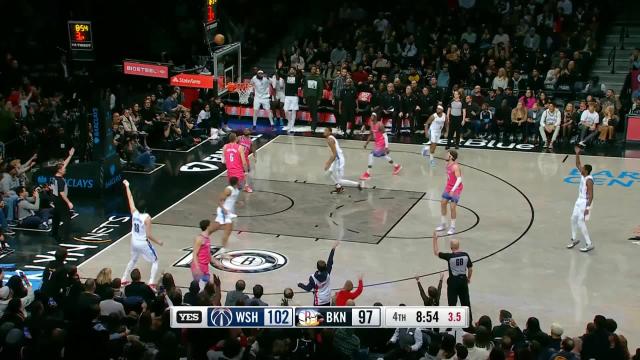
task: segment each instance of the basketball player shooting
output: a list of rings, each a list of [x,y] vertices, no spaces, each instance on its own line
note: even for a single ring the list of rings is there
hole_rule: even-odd
[[[436,231],[442,231],[446,229],[447,213],[447,205],[450,204],[451,212],[451,222],[447,234],[451,235],[455,233],[456,220],[457,216],[457,207],[463,187],[461,171],[458,162],[457,164],[458,153],[454,150],[449,150],[447,153],[447,162],[446,166],[447,178],[445,189],[442,194],[441,207],[441,223],[436,229]]]
[[[345,158],[336,138],[332,134],[331,128],[325,126],[324,135],[331,153],[330,158],[325,162],[324,171],[330,171],[331,177],[335,184],[335,189],[331,193],[341,194],[344,190],[343,185],[353,186],[357,186],[359,190],[362,190],[362,185],[355,181],[343,179],[345,163]]]
[[[158,256],[152,244],[152,242],[162,247],[163,242],[155,238],[152,234],[152,225],[150,216],[146,213],[140,213],[135,206],[134,200],[130,190],[128,181],[124,179],[123,183],[125,187],[127,197],[132,219],[131,248],[131,257],[122,277],[123,283],[126,283],[129,275],[141,255],[147,261],[152,263],[150,276],[148,284],[155,284],[155,280],[158,270]]]
[[[575,203],[571,219],[571,226],[572,236],[571,241],[567,246],[568,250],[581,243],[577,238],[577,230],[580,229],[586,243],[585,247],[580,248],[580,252],[588,252],[595,249],[591,241],[586,224],[590,217],[590,212],[594,194],[593,183],[593,177],[591,176],[592,166],[589,164],[582,165],[580,158],[580,154],[581,150],[579,146],[575,146],[576,160],[576,167],[580,172],[581,176],[578,197]]]

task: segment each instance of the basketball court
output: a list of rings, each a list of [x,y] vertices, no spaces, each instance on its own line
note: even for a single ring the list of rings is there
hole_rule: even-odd
[[[573,171],[576,157],[556,154],[465,149],[459,150],[464,186],[458,213],[457,234],[441,237],[440,248],[447,250],[447,239],[457,238],[475,262],[473,280],[470,286],[474,318],[486,313],[496,320],[499,309],[509,309],[522,327],[530,315],[538,316],[545,328],[553,321],[561,322],[568,334],[581,334],[586,320],[599,313],[623,320],[621,331],[633,342],[640,341],[640,329],[631,327],[640,322],[640,296],[635,285],[640,273],[637,262],[640,246],[627,239],[638,222],[637,213],[640,160],[584,156],[583,163],[593,164],[596,187],[592,218],[587,224],[596,249],[587,254],[564,248],[570,238],[570,217],[578,191],[579,175]],[[366,288],[355,304],[370,305],[376,300],[388,305],[421,305],[415,278],[419,274],[424,285],[437,285],[438,273],[446,269],[446,263],[433,256],[431,234],[440,221],[440,198],[445,182],[444,147],[437,148],[437,167],[431,168],[421,153],[421,145],[390,143],[391,157],[405,167],[399,175],[393,177],[391,167],[384,161],[376,162],[365,191],[349,188],[341,195],[332,195],[333,184],[322,168],[330,153],[323,138],[278,136],[260,149],[255,173],[254,194],[241,194],[237,208],[238,218],[228,248],[233,251],[231,259],[216,262],[213,272],[221,276],[224,290],[232,290],[236,279],[246,279],[248,292],[257,282],[265,287],[264,300],[270,304],[279,305],[283,288],[307,281],[318,259],[326,259],[335,239],[343,240],[336,252],[331,287],[338,288],[347,280],[363,274]],[[193,237],[200,232],[196,225],[202,219],[213,218],[218,195],[227,183],[223,173],[153,218],[153,231],[166,245],[157,248],[161,271],[171,272],[179,285],[187,286],[191,280],[189,267]],[[81,265],[83,274],[97,274],[102,267],[112,267],[119,277],[129,260],[130,236],[125,236]],[[361,141],[339,140],[346,157],[345,178],[356,180],[366,168],[368,152]],[[301,305],[312,304],[311,294],[299,293],[294,297]],[[137,266],[147,275],[150,265],[141,260]],[[212,238],[213,245],[220,246],[221,231]],[[446,292],[440,302],[446,304]]]

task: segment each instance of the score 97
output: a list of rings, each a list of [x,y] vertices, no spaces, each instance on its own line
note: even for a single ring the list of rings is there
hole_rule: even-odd
[[[371,309],[361,309],[363,310],[358,310],[358,324],[361,325],[367,325],[371,324],[371,322],[373,314],[373,310]]]

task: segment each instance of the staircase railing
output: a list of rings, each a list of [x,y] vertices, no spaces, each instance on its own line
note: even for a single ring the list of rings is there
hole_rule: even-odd
[[[629,37],[629,33],[628,29],[626,25],[622,25],[621,28],[619,39],[620,50],[625,50],[624,43],[624,39]]]
[[[612,66],[611,67],[611,74],[615,74],[615,69],[616,55],[617,47],[615,44],[612,49],[610,51],[608,57],[608,65]]]

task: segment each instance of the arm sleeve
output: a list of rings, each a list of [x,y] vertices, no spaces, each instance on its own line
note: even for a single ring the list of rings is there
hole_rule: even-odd
[[[398,339],[399,335],[399,330],[397,327],[396,330],[395,330],[393,335],[389,341],[392,343],[396,343]]]
[[[333,264],[333,260],[335,252],[335,249],[332,249],[329,255],[329,257],[327,261],[327,272],[330,273],[331,273]]]
[[[353,299],[357,298],[362,293],[363,289],[363,284],[362,280],[359,280],[357,289],[349,294],[350,298]]]
[[[383,133],[383,137],[385,145],[385,149],[389,147],[388,137],[386,133],[387,132]]]
[[[542,116],[540,118],[540,126],[543,126],[545,124],[547,115],[547,111],[545,110],[542,114]],[[534,120],[535,122],[535,119]]]
[[[419,281],[418,284],[418,286],[421,299],[422,299],[424,304],[426,305],[428,298],[427,294],[426,294],[422,285]]]
[[[467,255],[468,262],[467,263],[467,268],[471,268],[473,267],[473,263],[470,257]]]
[[[310,275],[308,284],[299,283],[298,286],[299,287],[304,290],[306,291],[310,291],[314,289],[315,285],[315,283],[313,279]]]
[[[562,113],[558,110],[556,110],[556,115],[557,113],[555,127],[560,126],[560,125],[562,121]]]
[[[451,253],[447,253],[439,252],[438,256],[439,258],[444,260],[448,260],[450,259],[452,254]]]
[[[415,344],[411,345],[411,351],[415,352],[419,350],[422,346],[423,341],[421,329],[417,328],[416,328],[414,332],[414,343]]]

